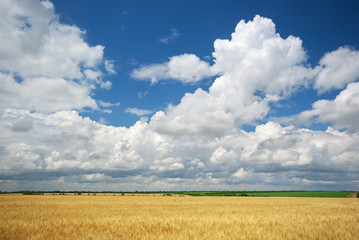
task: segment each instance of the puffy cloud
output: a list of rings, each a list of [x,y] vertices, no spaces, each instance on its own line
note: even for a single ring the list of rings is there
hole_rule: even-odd
[[[53,5],[50,1],[26,0],[17,0],[13,1],[0,1],[0,37],[3,41],[0,46],[0,80],[3,88],[0,94],[2,107],[22,108],[36,111],[53,112],[60,110],[65,110],[90,108],[96,109],[97,105],[91,96],[91,90],[99,86],[107,89],[111,87],[111,82],[102,80],[103,73],[98,69],[103,60],[103,45],[89,46],[83,39],[85,32],[77,27],[63,24],[59,21],[59,17],[55,14]]]
[[[249,177],[251,173],[250,172],[246,172],[243,168],[241,168],[238,170],[233,174],[231,175],[234,177],[238,179],[244,179]]]
[[[240,21],[230,39],[217,39],[214,44],[214,65],[210,66],[211,73],[220,75],[213,83],[208,92],[198,88],[194,93],[187,93],[177,106],[169,106],[166,111],[157,112],[151,119],[151,125],[157,132],[172,134],[223,134],[234,127],[239,127],[243,124],[252,124],[268,115],[270,108],[270,103],[277,102],[291,96],[300,87],[310,87],[314,82],[314,87],[320,91],[344,87],[347,83],[355,81],[359,76],[357,61],[358,56],[357,52],[347,47],[343,47],[324,56],[320,61],[318,66],[313,69],[305,64],[307,56],[300,39],[296,37],[290,36],[284,39],[276,32],[274,23],[270,19],[257,16],[251,21]],[[342,122],[336,125],[353,128],[355,123],[344,123],[348,116],[355,116],[355,103],[340,103],[345,105],[346,113],[335,118],[321,115],[316,121]],[[329,106],[327,100],[315,103],[316,111],[304,112],[300,117],[309,121],[310,116],[319,115],[318,111],[325,111]],[[148,66],[145,70],[164,68],[158,72],[157,76],[164,77],[169,74],[166,66],[172,62],[176,63],[174,56],[168,64]],[[171,77],[183,80],[188,71],[179,67],[176,74],[172,73]],[[156,76],[153,81],[157,81]]]
[[[108,73],[112,74],[116,74],[114,63],[114,61],[109,60],[105,60],[105,68]]]
[[[257,15],[253,20],[246,23],[243,19],[237,25],[234,33],[232,33],[231,40],[225,39],[217,39],[214,44],[215,50],[213,54],[215,64],[213,67],[215,72],[222,73],[225,77],[213,84],[213,88],[222,89],[219,87],[226,87],[230,84],[237,89],[240,87],[244,93],[254,94],[257,91],[272,95],[289,95],[295,88],[307,84],[305,78],[310,76],[310,72],[302,65],[306,59],[306,54],[302,46],[302,42],[299,38],[291,36],[284,39],[276,32],[275,25],[271,19],[261,17]]]
[[[30,180],[34,181],[49,180],[60,180],[71,189],[71,184],[83,182],[102,183],[102,187],[115,190],[118,184],[128,182],[142,190],[156,190],[159,182],[166,182],[174,190],[186,186],[191,190],[196,183],[196,189],[214,186],[234,189],[230,186],[263,186],[267,188],[315,188],[324,184],[328,188],[336,188],[337,185],[351,187],[353,179],[357,179],[359,169],[357,145],[359,141],[358,133],[338,132],[330,127],[326,132],[288,127],[283,127],[277,123],[271,122],[257,126],[254,132],[234,131],[222,137],[186,136],[172,136],[158,134],[152,130],[148,123],[139,121],[130,128],[106,126],[82,117],[75,111],[63,111],[52,114],[31,113],[27,110],[2,110],[0,130],[2,134],[0,138],[0,176],[2,180],[11,181]]]
[[[21,83],[15,80],[14,76],[7,74],[0,73],[0,83],[2,87],[0,91],[0,108],[9,108],[26,109],[43,112],[55,112],[61,110],[82,109],[88,107],[93,109],[97,109],[97,105],[94,99],[90,98],[90,89],[86,86],[78,83],[74,81],[66,80],[60,78],[56,79],[51,79],[46,77],[28,78],[24,79]]]
[[[2,1],[1,6],[0,37],[4,40],[0,46],[0,69],[4,71],[9,71],[19,73],[22,77],[35,76],[44,76],[58,78],[65,78],[78,79],[84,77],[81,68],[93,68],[101,61],[104,47],[99,45],[91,48],[83,39],[84,32],[77,27],[62,24],[58,21],[58,17],[54,12],[54,8],[49,7],[49,2],[15,0],[17,1]]]
[[[142,120],[130,127],[108,126],[79,115],[79,110],[86,108],[111,107],[120,103],[96,102],[90,97],[92,88],[103,84],[97,65],[102,61],[102,47],[89,47],[82,39],[83,32],[77,28],[60,24],[50,2],[20,1],[4,1],[0,2],[9,12],[0,7],[2,24],[7,21],[12,23],[7,25],[14,35],[14,43],[4,42],[15,51],[12,57],[2,59],[0,99],[0,187],[5,190],[32,189],[36,186],[46,190],[55,190],[60,186],[67,190],[135,190],[222,189],[226,190],[323,189],[342,190],[356,187],[359,172],[358,149],[359,138],[356,120],[358,105],[358,82],[351,83],[333,100],[322,100],[314,103],[312,109],[301,114],[309,121],[334,122],[333,126],[324,131],[316,131],[291,126],[283,127],[279,123],[269,122],[257,125],[252,133],[240,129],[242,124],[263,120],[271,109],[270,102],[277,102],[293,94],[297,88],[311,86],[311,81],[320,78],[320,72],[335,66],[328,60],[323,60],[315,70],[305,66],[306,55],[300,39],[292,36],[284,39],[276,32],[274,23],[269,19],[257,16],[250,22],[241,21],[229,40],[215,40],[214,63],[212,67],[194,55],[186,54],[173,57],[167,63],[149,66],[136,70],[131,74],[143,79],[154,77],[153,82],[163,79],[176,78],[186,82],[193,82],[214,74],[219,74],[208,91],[198,89],[193,93],[187,93],[177,105],[155,113],[149,122]],[[67,61],[74,61],[72,65],[65,71],[48,68],[49,76],[39,70],[40,76],[34,76],[29,68],[30,64],[35,68],[42,65],[35,60],[31,63],[20,63],[16,66],[10,66],[6,61],[20,62],[20,54],[31,60],[37,53],[41,59],[46,56],[44,46],[51,46],[49,39],[58,42],[60,37],[65,38],[58,48],[67,44],[72,38],[80,47],[71,60],[59,55],[65,70]],[[28,42],[21,38],[39,37],[27,35],[33,25],[43,26],[37,30],[44,38],[43,42]],[[13,17],[23,8],[21,2],[35,14],[27,16]],[[46,24],[34,22],[36,18],[53,19]],[[141,115],[141,109],[129,108],[129,112]],[[0,48],[2,56],[12,53],[8,49]],[[343,127],[350,129],[342,133],[337,129]],[[345,84],[356,78],[348,76]],[[187,69],[189,61],[194,68]],[[341,66],[334,71],[342,72]],[[61,25],[61,31],[54,25]]]
[[[183,82],[195,82],[200,80],[203,78],[211,75],[209,65],[207,62],[202,61],[196,56],[192,54],[185,54],[177,56],[171,57],[168,63],[168,73],[171,78],[179,80]]]
[[[213,54],[214,62],[211,72],[221,74],[215,80],[208,92],[200,89],[191,94],[187,93],[177,106],[171,106],[164,112],[158,112],[151,118],[151,126],[158,132],[174,134],[190,134],[207,133],[221,134],[235,127],[239,127],[245,123],[251,123],[266,116],[270,109],[269,103],[278,101],[283,98],[289,96],[297,88],[308,84],[309,79],[313,74],[311,70],[306,68],[303,63],[307,58],[300,39],[292,36],[285,39],[275,32],[275,24],[269,19],[257,16],[253,20],[246,23],[242,20],[237,26],[231,40],[216,40],[214,44],[215,50]],[[181,79],[181,74],[171,75]]]
[[[212,76],[213,74],[210,67],[208,63],[199,59],[198,57],[193,54],[184,54],[180,55],[171,57],[169,61],[164,63],[158,64],[154,64],[142,67],[133,71],[131,75],[134,79],[145,80],[149,79],[153,85],[160,80],[173,79],[186,83],[196,82],[206,77]]]
[[[181,163],[181,159],[179,158],[173,158],[169,157],[171,158],[160,159],[162,160],[156,160],[154,161],[154,165],[149,168],[152,170],[153,170],[161,172],[165,172],[179,170],[183,169],[184,167],[183,163]]]
[[[48,0],[45,0],[41,1],[41,4],[43,4],[45,8],[50,9],[54,9],[54,7],[53,3]]]
[[[325,54],[323,58],[319,61],[319,66],[314,69],[318,72],[318,74],[315,79],[314,87],[321,92],[327,91],[331,89],[341,89],[345,87],[347,83],[353,82],[359,79],[359,51],[353,50],[348,47],[341,47],[336,50]]]
[[[228,112],[225,108],[221,108],[220,104],[215,100],[218,100],[207,93],[207,92],[199,88],[194,94],[187,93],[182,99],[180,104],[176,106],[169,106],[166,112],[160,111],[155,113],[151,119],[151,127],[160,133],[167,133],[175,135],[182,135],[202,133],[205,134],[220,134],[229,128],[234,125],[235,120],[232,113]]]
[[[344,152],[352,154],[359,139],[357,134],[340,133],[330,128],[325,132],[302,129],[298,129],[291,127],[282,128],[279,124],[268,123],[264,126],[267,131],[278,131],[282,133],[275,135],[268,138],[264,138],[260,141],[256,141],[263,133],[257,129],[253,135],[255,140],[249,155],[243,156],[243,161],[253,161],[257,164],[250,165],[256,170],[267,167],[266,171],[306,171],[305,175],[311,176],[310,172],[319,172],[329,170],[339,173],[348,171],[350,172],[358,167],[358,163],[352,161],[350,166],[343,166],[343,162],[335,162]]]
[[[144,136],[139,139],[137,137],[148,134],[142,130],[141,122],[129,129],[112,127],[103,125],[82,117],[75,111],[60,111],[49,115],[20,110],[13,110],[9,109],[2,112],[1,121],[2,119],[1,131],[4,137],[9,137],[10,143],[5,138],[1,137],[1,145],[5,148],[1,160],[3,164],[7,166],[6,169],[1,169],[1,174],[7,174],[2,170],[16,170],[16,164],[10,164],[12,157],[18,156],[20,164],[26,164],[31,160],[33,167],[29,169],[25,168],[18,168],[18,172],[22,172],[28,170],[40,169],[45,172],[48,171],[74,171],[75,173],[92,171],[101,168],[108,171],[114,171],[115,169],[126,170],[136,168],[142,164],[141,148],[147,149],[147,145],[150,147],[153,143],[147,143],[141,147],[139,145],[143,144],[142,140],[146,141],[150,140],[150,136]],[[18,119],[23,119],[31,123],[32,127],[28,127],[25,132],[18,129],[19,122]],[[23,148],[22,155],[10,149],[16,149],[16,147]],[[20,142],[15,144],[10,142]]]
[[[353,131],[359,131],[358,115],[359,117],[359,82],[348,84],[347,88],[341,92],[334,100],[322,100],[318,101],[313,104],[313,110],[309,112],[314,116],[317,116],[316,121],[321,122],[329,122],[334,123],[335,128],[347,128]]]
[[[219,167],[217,168],[228,168],[229,165],[233,165],[238,157],[236,153],[235,152],[231,150],[229,151],[224,148],[225,147],[220,146],[215,150],[210,158],[210,163],[215,165]]]
[[[319,100],[313,103],[311,110],[304,111],[297,115],[288,117],[284,117],[280,119],[283,123],[299,125],[300,124],[309,125],[313,122],[320,123],[332,123],[334,128],[341,129],[348,129],[349,131],[356,132],[359,130],[358,115],[359,117],[359,82],[355,82],[347,85],[346,89],[345,89],[339,93],[334,100]]]
[[[150,79],[150,80],[152,84],[156,83],[159,79],[164,79],[169,78],[168,73],[167,75],[168,67],[166,63],[163,64],[154,64],[147,66],[141,67],[140,69],[136,69],[131,73],[131,77],[142,80]]]

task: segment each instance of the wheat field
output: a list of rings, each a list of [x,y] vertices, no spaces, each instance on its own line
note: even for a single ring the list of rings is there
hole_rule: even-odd
[[[57,196],[48,195],[38,196],[28,196],[12,194],[0,195],[0,239],[137,239],[359,239],[359,199],[311,198],[251,197],[196,197],[182,196],[140,195],[125,196],[109,194],[105,195]]]

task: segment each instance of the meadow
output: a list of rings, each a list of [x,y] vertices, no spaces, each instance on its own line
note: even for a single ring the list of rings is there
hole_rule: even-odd
[[[357,239],[359,232],[359,199],[345,198],[267,197],[240,197],[212,196],[196,197],[180,195],[165,196],[157,194],[108,194],[54,195],[48,194],[40,195],[2,194],[0,198],[0,240],[11,239]]]

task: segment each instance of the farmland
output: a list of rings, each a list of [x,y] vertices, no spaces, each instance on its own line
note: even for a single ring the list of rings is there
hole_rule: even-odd
[[[359,233],[359,199],[344,198],[268,197],[222,197],[210,196],[196,197],[181,195],[164,196],[159,194],[112,194],[52,195],[48,194],[38,195],[2,194],[0,198],[0,210],[2,214],[0,221],[0,239],[170,239],[355,239]]]
[[[273,191],[250,192],[244,191],[246,192],[228,191],[220,191],[218,192],[213,191],[209,192],[174,192],[178,194],[178,193],[192,196],[245,196],[268,197],[324,197],[337,198],[341,198],[345,197],[351,193],[352,192],[344,191],[339,192],[329,191],[277,191],[279,192]]]

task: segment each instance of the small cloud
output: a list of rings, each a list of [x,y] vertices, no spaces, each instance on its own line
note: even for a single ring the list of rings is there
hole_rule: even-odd
[[[105,113],[111,114],[112,112],[112,110],[108,109],[103,110],[104,114]]]
[[[148,91],[143,91],[145,92],[138,92],[137,97],[138,95],[138,98],[142,99],[148,95]]]
[[[127,113],[130,113],[138,116],[142,116],[147,115],[153,113],[153,111],[149,110],[134,108],[128,108],[124,111]]]
[[[112,60],[105,60],[105,67],[106,71],[110,74],[114,74],[118,73],[114,70],[114,61]]]
[[[150,80],[152,85],[153,84],[157,83],[159,79],[160,80],[169,78],[168,73],[168,65],[167,63],[163,63],[161,64],[153,64],[141,67],[141,68],[133,70],[131,74],[131,77],[136,79],[143,80]]]
[[[162,38],[159,39],[160,42],[164,44],[168,44],[172,41],[173,41],[178,38],[180,34],[177,29],[173,28],[171,30],[171,34],[169,36]]]
[[[101,106],[106,107],[120,106],[120,102],[114,103],[105,102],[100,100],[98,102]]]
[[[152,84],[156,83],[160,80],[177,80],[184,83],[190,83],[197,82],[207,77],[214,76],[215,74],[212,70],[211,66],[207,62],[203,61],[194,54],[184,54],[180,55],[171,57],[169,61],[158,64],[153,64],[141,67],[132,71],[131,77],[140,80],[150,80]]]
[[[129,13],[126,11],[122,11],[122,15],[127,15]]]

